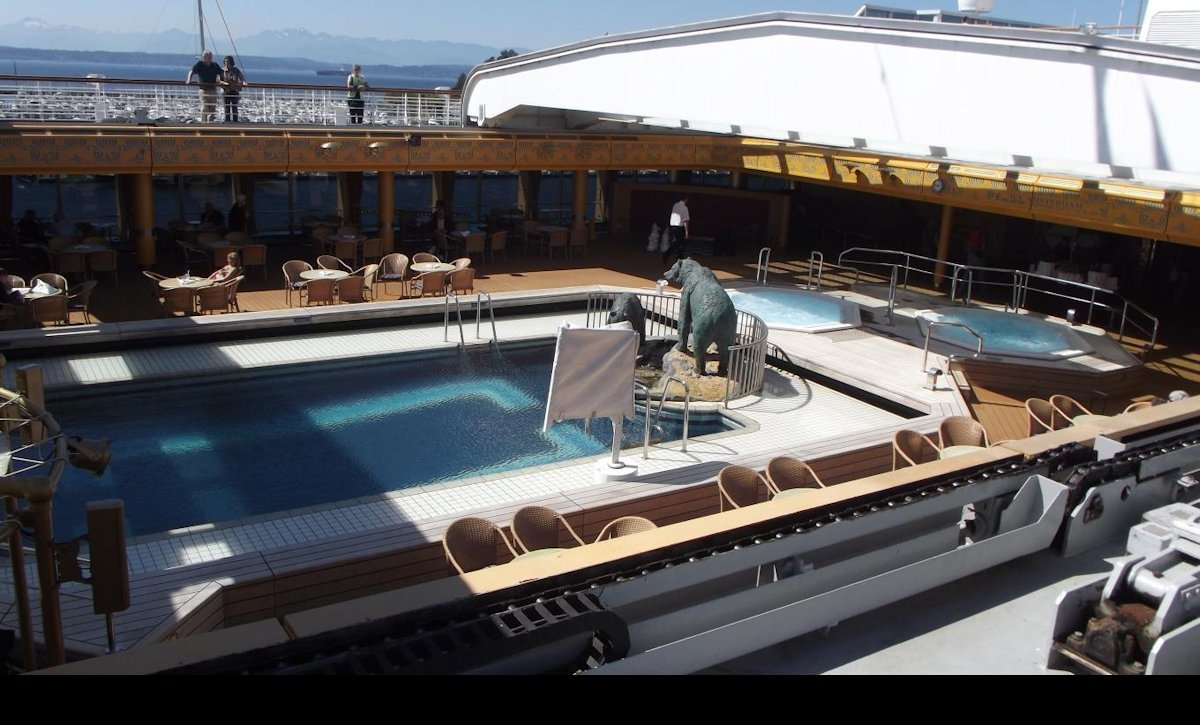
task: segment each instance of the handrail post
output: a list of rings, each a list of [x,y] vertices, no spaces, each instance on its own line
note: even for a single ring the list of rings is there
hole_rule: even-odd
[[[759,252],[758,261],[758,269],[756,272],[756,283],[764,285],[768,283],[767,277],[770,261],[771,251],[771,247],[762,247]]]
[[[974,357],[978,357],[982,353],[983,339],[979,333],[969,326],[963,323],[951,321],[928,320],[928,326],[925,333],[924,355],[921,371],[927,370],[929,347],[933,326],[949,326],[960,327],[966,330],[977,339],[977,349]]]

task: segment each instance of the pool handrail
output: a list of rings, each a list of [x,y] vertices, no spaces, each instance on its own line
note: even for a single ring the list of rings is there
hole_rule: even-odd
[[[448,333],[450,321],[450,306],[453,301],[455,311],[457,315],[458,327],[460,334],[460,347],[465,347],[465,336],[462,321],[461,308],[457,294],[450,290],[447,290],[444,296],[443,313],[443,341],[448,342]]]
[[[955,263],[897,250],[852,247],[842,251],[838,258],[838,266],[844,266],[848,258],[858,264],[878,266],[891,269],[889,284],[888,319],[892,319],[897,285],[907,289],[909,271],[933,275],[935,285],[940,277],[950,281],[950,301],[967,307],[972,303],[975,284],[1001,284],[997,282],[976,281],[976,272],[1010,276],[1012,289],[1011,301],[1005,305],[1007,312],[1019,312],[1028,309],[1028,296],[1030,291],[1086,306],[1087,311],[1086,324],[1095,325],[1095,310],[1106,310],[1110,312],[1109,324],[1104,328],[1111,330],[1113,315],[1120,315],[1116,333],[1117,342],[1127,342],[1126,329],[1130,326],[1150,339],[1139,349],[1138,356],[1143,359],[1146,351],[1155,347],[1160,324],[1158,318],[1110,289],[1086,283],[1017,270]],[[1109,296],[1120,304],[1110,304],[1097,297],[1103,295]],[[870,254],[896,260],[890,261],[869,259]],[[922,262],[931,263],[932,268],[918,265]],[[960,288],[966,292],[959,301]],[[938,270],[949,267],[949,274]],[[1041,283],[1036,288],[1031,284],[1035,282]],[[1144,320],[1139,325],[1138,316]]]
[[[983,339],[981,335],[967,324],[955,321],[950,321],[928,320],[929,324],[925,332],[924,353],[923,362],[921,368],[922,371],[927,371],[927,365],[932,329],[936,326],[950,326],[963,328],[969,333],[977,339],[977,349],[973,357],[977,357],[982,353],[983,343]]]
[[[492,333],[491,342],[498,345],[498,337],[496,329],[495,317],[491,294],[488,292],[478,292],[476,298],[476,331],[475,335],[476,339],[480,339],[480,321],[485,299],[487,312],[491,323]]]
[[[767,277],[769,269],[771,253],[771,247],[765,246],[759,250],[755,279],[756,283],[764,285],[768,283]]]
[[[663,381],[663,387],[662,394],[659,399],[659,403],[654,417],[653,424],[657,427],[662,411],[662,409],[667,397],[667,392],[671,383],[676,382],[683,386],[684,392],[683,427],[680,452],[686,452],[687,447],[690,413],[690,389],[688,385],[685,381],[678,377],[672,375],[666,377]]]

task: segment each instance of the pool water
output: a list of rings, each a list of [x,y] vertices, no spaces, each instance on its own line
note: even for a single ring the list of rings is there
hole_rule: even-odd
[[[1093,348],[1080,333],[1067,326],[1020,314],[979,308],[951,308],[935,312],[925,311],[919,316],[925,320],[935,320],[965,324],[978,333],[983,339],[982,353],[989,354],[1052,360],[1093,353]],[[975,352],[977,345],[977,339],[963,328],[950,326],[935,326],[932,333],[932,338]],[[923,335],[927,325],[918,323]]]
[[[735,308],[757,315],[771,328],[812,332],[821,332],[861,326],[861,320],[858,305],[820,293],[796,289],[762,286],[731,289],[727,290]]]
[[[216,523],[463,478],[499,474],[527,467],[610,453],[611,423],[594,419],[587,434],[580,421],[559,422],[546,434],[541,430],[555,347],[552,341],[534,346],[471,349],[427,355],[373,358],[368,362],[295,366],[281,370],[201,378],[170,384],[126,384],[98,392],[49,394],[48,406],[64,429],[84,438],[111,437],[113,460],[102,478],[68,467],[54,501],[56,537],[64,540],[83,532],[86,501],[109,498],[124,499],[128,533],[136,535],[207,523]],[[690,438],[738,427],[724,415],[691,415]],[[626,444],[641,444],[641,419],[624,423]],[[681,422],[662,419],[666,440],[679,439]]]

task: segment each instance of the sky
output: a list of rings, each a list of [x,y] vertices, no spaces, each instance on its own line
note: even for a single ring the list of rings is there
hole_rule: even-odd
[[[511,0],[358,0],[352,3],[332,3],[309,0],[203,0],[210,32],[225,37],[225,24],[235,39],[270,30],[297,28],[334,35],[391,39],[443,40],[526,50],[538,50],[605,35],[777,10],[852,15],[863,3],[857,0]],[[0,24],[11,24],[32,16],[54,25],[72,25],[96,30],[155,32],[173,28],[196,33],[196,0],[54,0],[43,3],[5,2],[0,10]],[[1135,24],[1145,0],[996,0],[991,16],[1073,27],[1089,21],[1100,25]],[[956,0],[891,0],[872,4],[898,8],[957,10]]]

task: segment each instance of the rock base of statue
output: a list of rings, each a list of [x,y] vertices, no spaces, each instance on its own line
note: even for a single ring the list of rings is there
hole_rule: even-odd
[[[655,346],[664,347],[667,351],[660,356],[651,353],[643,357],[661,361],[660,365],[647,364],[641,365],[636,369],[635,377],[649,387],[653,397],[657,398],[662,395],[666,386],[666,400],[683,402],[684,390],[677,384],[666,385],[666,378],[673,376],[686,382],[692,402],[720,402],[725,400],[728,379],[716,375],[717,361],[710,361],[708,375],[700,375],[696,367],[695,359],[691,354],[673,350],[671,341],[648,342],[647,347]],[[732,382],[729,392],[730,398],[739,396],[737,384]]]

